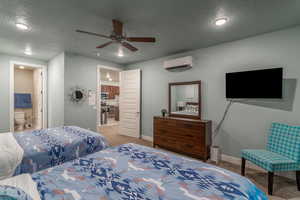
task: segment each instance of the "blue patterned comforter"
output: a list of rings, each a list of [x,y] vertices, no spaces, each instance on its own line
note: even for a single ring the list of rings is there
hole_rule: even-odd
[[[37,183],[40,194],[42,200],[59,200],[63,199],[74,200],[106,200],[110,199],[115,200],[217,200],[226,199],[233,200],[238,199],[265,200],[268,198],[254,184],[247,179],[239,175],[223,169],[201,162],[154,149],[133,144],[126,144],[120,146],[107,149],[75,160],[56,167],[39,172],[32,175],[33,180]]]
[[[14,136],[17,141],[24,151],[23,159],[21,163],[15,171],[15,175],[26,173],[32,173],[51,167],[62,164],[63,163],[104,149],[108,147],[108,144],[103,136],[98,133],[93,132],[88,130],[73,126],[67,126],[63,127],[53,128],[31,131],[20,133],[15,133]]]
[[[0,188],[0,199],[3,200],[31,200],[33,199],[22,190],[18,188],[10,186],[5,186],[1,185]]]

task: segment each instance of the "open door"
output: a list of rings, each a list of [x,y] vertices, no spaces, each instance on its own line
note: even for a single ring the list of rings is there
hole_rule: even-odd
[[[33,99],[34,105],[33,109],[34,115],[33,119],[35,126],[36,129],[42,129],[43,127],[43,73],[42,69],[38,68],[34,70],[33,75],[33,79],[34,83],[33,88]]]
[[[140,96],[141,76],[141,72],[138,68],[137,70],[133,70],[123,71],[120,74],[120,115],[119,134],[139,138],[140,136]]]

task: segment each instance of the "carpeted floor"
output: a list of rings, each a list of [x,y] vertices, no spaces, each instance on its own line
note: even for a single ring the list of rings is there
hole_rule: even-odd
[[[270,200],[285,200],[287,199],[300,200],[300,192],[297,190],[296,181],[284,177],[274,176],[274,195],[269,197]],[[130,143],[134,143],[152,147],[152,143],[148,141],[121,135],[118,134],[118,126],[105,126],[98,129],[98,131],[104,135],[112,146],[116,146],[121,144]],[[267,192],[267,174],[257,170],[246,168],[246,177],[250,179],[254,183],[261,189],[265,192]],[[240,165],[236,165],[231,163],[222,161],[218,166],[223,168],[234,172],[240,174]],[[211,165],[215,163],[209,162]]]

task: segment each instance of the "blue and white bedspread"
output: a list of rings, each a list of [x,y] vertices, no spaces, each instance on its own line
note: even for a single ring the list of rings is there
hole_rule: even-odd
[[[98,133],[93,132],[88,130],[73,126],[66,126],[62,127],[37,130],[20,133],[15,133],[14,136],[17,141],[21,147],[24,151],[24,153],[22,161],[15,171],[15,175],[26,173],[31,173],[35,172],[51,167],[62,164],[63,163],[104,149],[108,147],[108,143],[104,137]]]
[[[3,200],[34,200],[31,197],[22,190],[18,188],[10,186],[5,185],[1,185],[0,188],[0,199]]]
[[[239,175],[221,168],[217,167],[198,161],[179,156],[154,149],[133,144],[126,144],[120,146],[107,149],[75,160],[71,162],[33,174],[32,178],[36,183],[42,200],[60,200],[64,199],[73,200],[177,200],[217,200],[226,199],[233,200],[237,199],[266,200],[267,198],[264,193],[257,188],[254,184],[247,179]]]

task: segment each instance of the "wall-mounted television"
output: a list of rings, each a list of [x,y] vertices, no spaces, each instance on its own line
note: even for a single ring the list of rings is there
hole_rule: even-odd
[[[236,72],[230,73],[226,73],[226,98],[231,99],[265,98],[266,99],[270,98],[274,99],[278,99],[282,98],[282,92],[283,72],[283,68],[272,68],[270,69],[256,70],[250,71]]]

